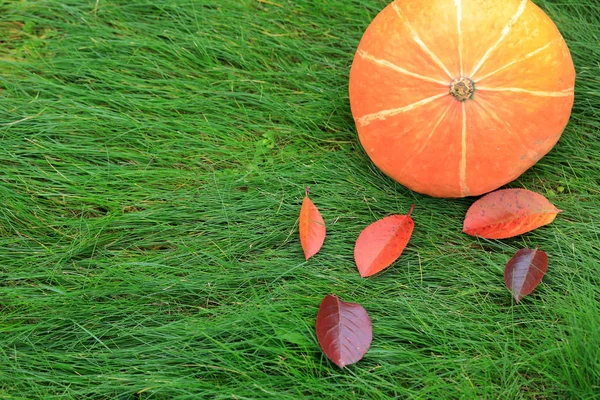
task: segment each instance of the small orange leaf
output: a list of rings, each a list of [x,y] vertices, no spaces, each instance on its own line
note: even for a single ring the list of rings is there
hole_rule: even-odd
[[[525,189],[504,189],[490,193],[475,201],[468,210],[464,221],[463,232],[473,236],[477,236],[490,239],[504,239],[525,233],[552,222],[560,211],[542,195]]]
[[[354,256],[357,267],[362,278],[367,277],[377,273],[390,266],[393,262],[397,260],[406,246],[412,234],[414,226],[414,222],[410,215],[414,207],[413,205],[407,215],[391,215],[384,218],[373,223],[364,229],[360,234],[357,239],[354,250]]]
[[[319,211],[312,201],[307,197],[311,188],[307,187],[305,192],[305,196],[301,208],[299,220],[299,227],[300,239],[306,260],[307,260],[318,252],[321,248],[324,242],[326,234],[326,230],[325,223]]]

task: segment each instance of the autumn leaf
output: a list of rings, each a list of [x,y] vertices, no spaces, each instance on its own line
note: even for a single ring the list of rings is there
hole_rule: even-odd
[[[560,211],[542,195],[525,189],[504,189],[490,193],[475,201],[468,210],[464,221],[463,232],[473,236],[477,236],[490,239],[504,239],[525,233],[552,222]]]
[[[328,358],[341,368],[359,361],[366,353],[370,346],[372,339],[372,325],[367,312],[362,306],[356,303],[344,302],[334,295],[327,295],[323,300],[319,308],[316,320],[316,332],[320,347]]]
[[[414,222],[410,215],[414,207],[413,205],[407,215],[391,215],[384,218],[373,223],[364,229],[360,234],[357,239],[354,250],[355,263],[362,278],[367,277],[377,273],[388,267],[400,256],[407,244],[412,234],[414,226]]]
[[[509,261],[506,265],[504,272],[504,278],[506,286],[512,293],[517,303],[525,296],[532,292],[538,285],[541,281],[548,268],[548,258],[545,252],[538,248],[534,249],[529,249],[525,248],[517,251],[513,257]]]
[[[326,230],[325,223],[318,209],[310,199],[308,196],[310,189],[308,186],[305,191],[305,196],[301,208],[299,219],[299,227],[300,239],[306,260],[307,260],[318,252],[321,248],[324,242],[326,234]]]

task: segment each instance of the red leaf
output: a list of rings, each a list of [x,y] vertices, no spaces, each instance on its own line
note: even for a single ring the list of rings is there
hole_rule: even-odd
[[[525,296],[532,292],[538,285],[541,281],[548,268],[548,258],[545,252],[538,248],[534,249],[525,249],[519,249],[506,265],[504,272],[504,278],[506,286],[512,293],[517,303]]]
[[[324,242],[326,234],[326,230],[325,223],[319,211],[312,201],[307,197],[311,188],[307,187],[305,192],[305,196],[301,208],[299,220],[299,227],[300,239],[306,260],[307,260],[318,252],[321,248]]]
[[[388,267],[400,256],[407,244],[412,234],[414,226],[414,222],[410,215],[414,207],[413,205],[407,215],[391,215],[384,218],[373,223],[364,229],[360,234],[357,239],[354,250],[354,256],[357,267],[362,278],[367,277],[377,273]]]
[[[336,295],[328,295],[322,300],[316,319],[316,332],[319,343],[326,356],[333,362],[341,368],[359,361],[369,349],[372,339],[372,327],[370,319],[365,309],[360,305],[356,303],[343,302]]]
[[[525,233],[552,222],[561,210],[552,205],[545,197],[537,193],[524,189],[505,189],[490,193],[475,201],[468,210],[464,221],[463,232],[473,236],[477,236],[490,239],[504,239]]]

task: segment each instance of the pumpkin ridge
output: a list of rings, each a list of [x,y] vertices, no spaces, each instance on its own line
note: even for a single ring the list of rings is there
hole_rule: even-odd
[[[426,45],[419,36],[412,26],[409,21],[404,18],[401,12],[400,6],[393,2],[392,7],[395,11],[398,16],[406,26],[409,30],[411,37],[419,46],[423,51],[426,54],[451,78],[449,79],[454,79],[454,77],[443,63]]]
[[[528,94],[536,96],[551,97],[567,97],[572,95],[574,90],[573,87],[559,91],[540,91],[530,90],[522,88],[501,88],[484,87],[478,86],[477,90],[487,91],[504,92],[502,91]]]
[[[443,93],[429,97],[402,107],[392,109],[388,109],[377,112],[364,115],[361,117],[357,118],[357,122],[362,126],[368,125],[374,120],[384,120],[391,116],[392,116],[409,111],[448,95],[447,91],[443,92]]]
[[[513,65],[526,60],[536,55],[550,47],[550,46],[559,39],[554,39],[545,45],[527,54],[523,57],[519,59],[512,61],[497,69],[487,74],[482,77],[476,78],[472,75],[472,79],[477,81],[478,83],[487,78],[503,70],[512,66]]]
[[[478,62],[469,76],[473,76],[483,65],[487,60],[492,53],[492,52],[496,50],[501,43],[508,35],[513,26],[523,13],[529,1],[530,0],[522,0],[516,12],[509,20],[502,30],[500,36],[496,42],[488,49],[479,62]]]
[[[467,127],[466,106],[465,102],[461,102],[462,110],[461,138],[461,155],[459,169],[459,183],[461,191],[462,196],[466,196],[470,191],[467,185],[466,171],[467,167]]]
[[[464,77],[463,54],[463,38],[461,22],[462,22],[462,0],[455,0],[455,5],[457,9],[457,25],[458,47],[458,52],[460,71],[460,77]]]
[[[447,87],[448,83],[437,79],[415,73],[407,70],[387,60],[377,58],[372,55],[364,50],[358,50],[358,55],[362,58],[380,66],[385,67],[397,72],[420,79],[430,82],[438,83]]]

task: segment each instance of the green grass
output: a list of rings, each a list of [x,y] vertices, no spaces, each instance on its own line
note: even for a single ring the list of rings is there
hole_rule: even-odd
[[[462,219],[473,199],[437,199],[413,193],[376,171],[360,147],[349,108],[347,86],[349,68],[362,31],[388,0],[278,0],[160,1],[134,0],[0,0],[0,399],[114,399],[385,398],[580,399],[600,398],[600,117],[600,10],[587,0],[537,1],[556,22],[570,46],[578,74],[573,116],[556,149],[510,186],[527,188],[546,195],[562,212],[553,224],[516,238],[502,241],[477,240],[461,233]],[[330,292],[363,305],[371,315],[375,339],[364,360],[340,371],[319,350],[313,327],[320,300]],[[370,279],[360,279],[353,262],[353,240],[367,224],[390,213],[406,213],[413,203],[416,230],[404,254],[390,269]],[[516,249],[538,245],[549,254],[550,266],[543,283],[517,306],[503,284],[502,269]],[[321,253],[304,263],[298,237],[296,217],[307,185],[327,224],[329,233]]]

